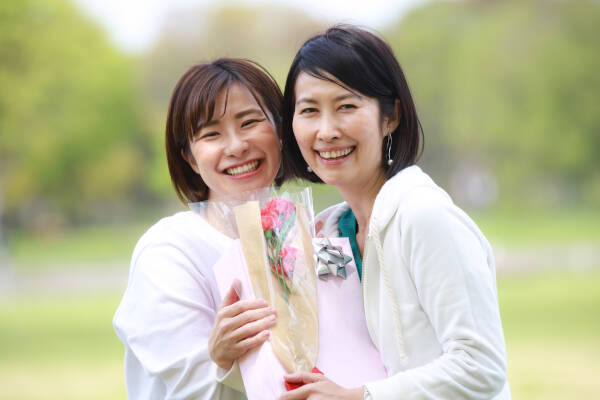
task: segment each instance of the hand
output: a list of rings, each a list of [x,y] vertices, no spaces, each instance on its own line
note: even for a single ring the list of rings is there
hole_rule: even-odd
[[[208,343],[210,358],[221,368],[229,370],[234,361],[250,350],[260,345],[270,337],[269,329],[275,325],[276,317],[276,310],[268,306],[267,302],[262,299],[241,301],[238,294],[241,290],[241,282],[236,279],[220,305],[218,310]]]
[[[346,400],[363,400],[364,388],[349,389],[341,387],[326,377],[320,374],[304,372],[297,372],[283,377],[287,382],[297,384],[304,384],[301,387],[290,391],[281,396],[279,400],[302,400],[306,399],[311,400],[331,399]]]

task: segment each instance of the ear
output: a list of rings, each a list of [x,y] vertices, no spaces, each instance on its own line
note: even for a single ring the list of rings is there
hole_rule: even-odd
[[[200,174],[196,163],[194,158],[192,154],[187,154],[189,153],[184,150],[186,149],[181,149],[181,156],[188,164],[196,174]]]
[[[393,115],[384,119],[384,123],[383,130],[385,136],[392,132],[396,130],[399,125],[401,120],[400,101],[399,99],[395,99],[394,106],[394,110]]]

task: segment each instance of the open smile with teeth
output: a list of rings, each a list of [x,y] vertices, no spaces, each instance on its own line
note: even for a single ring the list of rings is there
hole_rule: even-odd
[[[356,147],[348,147],[348,148],[340,150],[332,151],[318,151],[319,156],[325,159],[335,159],[344,157],[351,153],[355,148]]]
[[[242,165],[235,167],[226,169],[226,173],[229,175],[236,176],[251,172],[257,169],[259,164],[259,160],[255,160]]]

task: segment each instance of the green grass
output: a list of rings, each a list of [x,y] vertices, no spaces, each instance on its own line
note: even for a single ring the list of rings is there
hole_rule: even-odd
[[[570,244],[582,242],[600,242],[600,211],[588,210],[577,211],[573,210],[569,211],[563,210],[554,212],[547,211],[541,212],[528,212],[507,214],[499,213],[495,214],[491,213],[485,214],[471,213],[472,217],[489,240],[493,243],[497,242],[506,245],[513,245],[522,246],[535,245]]]
[[[119,262],[127,264],[137,240],[151,226],[151,222],[146,224],[128,225],[93,226],[69,230],[52,234],[37,234],[21,232],[12,236],[8,244],[10,254],[16,264],[20,269],[31,270],[46,269],[55,267],[74,266],[78,264],[89,264],[91,259],[95,263]]]
[[[17,298],[0,301],[0,399],[22,400],[53,399],[118,399],[126,397],[122,374],[122,347],[112,329],[111,320],[121,295],[116,293],[99,296],[67,297],[39,297]],[[513,398],[554,400],[569,398],[585,399],[595,398],[600,391],[600,363],[600,289],[600,271],[589,271],[584,273],[560,272],[520,277],[504,277],[499,280],[499,296],[508,353],[509,375]]]
[[[3,361],[22,362],[71,362],[76,363],[87,362],[98,363],[109,362],[122,355],[119,339],[113,333],[111,321],[121,294],[113,295],[75,296],[71,295],[54,297],[30,296],[26,298],[13,298],[0,301],[0,320],[2,324],[0,331],[0,352]]]
[[[582,273],[567,272],[505,278],[499,280],[499,298],[508,354],[509,380],[514,399],[595,399],[600,391],[600,362],[600,296],[600,271],[595,270]]]
[[[9,246],[9,253],[19,269],[31,271],[89,264],[90,260],[97,264],[112,263],[127,264],[136,242],[146,229],[150,227],[154,221],[132,225],[91,226],[49,235],[37,235],[23,232],[11,235]],[[493,245],[500,243],[504,246],[518,247],[537,246],[569,245],[583,242],[600,244],[600,213],[591,211],[565,212],[553,213],[537,213],[517,215],[513,214],[472,214],[474,219]],[[327,198],[327,205],[337,201],[335,193],[325,186],[316,186],[313,195],[317,200]],[[315,209],[321,209],[326,205],[315,200]]]
[[[122,346],[112,329],[111,318],[118,304],[120,294],[102,296],[14,298],[0,301],[0,389],[0,399],[13,400],[56,400],[85,399],[102,400],[126,398],[122,364],[123,353]]]

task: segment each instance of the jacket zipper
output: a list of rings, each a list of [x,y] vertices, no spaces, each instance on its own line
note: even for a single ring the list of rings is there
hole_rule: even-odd
[[[365,319],[367,327],[370,336],[374,341],[375,337],[373,334],[368,313],[367,312],[367,299],[366,292],[367,272],[368,256],[370,248],[369,244],[372,240],[372,237],[369,232],[365,241],[364,253],[363,258],[362,269],[361,290],[363,298],[363,307],[365,315]]]

